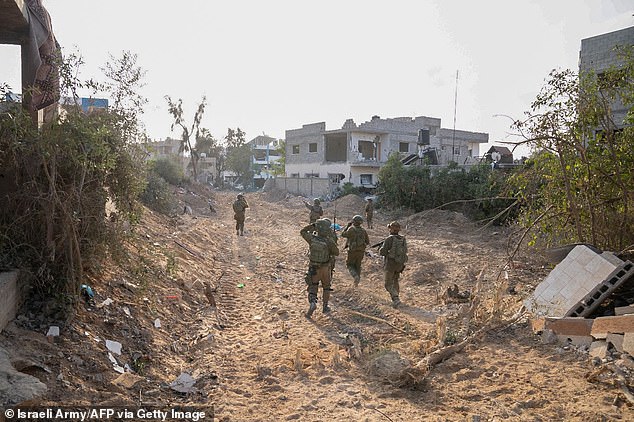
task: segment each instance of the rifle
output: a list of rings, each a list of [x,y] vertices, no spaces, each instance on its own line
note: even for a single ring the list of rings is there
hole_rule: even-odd
[[[385,240],[383,240],[375,244],[370,246],[370,248],[381,247],[383,244]]]

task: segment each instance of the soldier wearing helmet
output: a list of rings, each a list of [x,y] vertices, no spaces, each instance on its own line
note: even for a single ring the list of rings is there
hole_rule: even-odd
[[[361,215],[355,215],[342,232],[341,236],[347,239],[346,246],[348,250],[346,262],[347,269],[354,279],[354,286],[357,287],[360,281],[361,269],[361,265],[365,252],[366,247],[370,243],[368,235],[366,231],[362,226],[363,218]]]
[[[370,229],[374,228],[372,223],[374,210],[373,198],[367,198],[367,204],[366,204],[364,209],[366,217],[367,227]]]
[[[311,204],[306,201],[304,201],[305,206],[310,210],[309,218],[309,222],[314,224],[316,220],[322,217],[324,213],[322,208],[320,204],[320,200],[316,197],[313,201],[313,204]]]
[[[379,254],[384,256],[385,287],[392,299],[392,307],[397,308],[401,303],[399,295],[400,291],[399,284],[400,275],[405,268],[405,264],[408,259],[406,238],[399,234],[401,227],[397,221],[393,221],[387,226],[391,234],[384,240],[382,245],[379,250]]]
[[[248,203],[245,198],[243,194],[238,194],[236,199],[232,205],[234,213],[234,218],[236,221],[236,234],[242,236],[244,235],[244,224],[246,216],[245,210],[249,207]]]
[[[331,261],[340,253],[336,242],[333,238],[330,219],[319,219],[314,223],[310,224],[301,229],[300,234],[305,241],[309,244],[309,268],[305,280],[308,286],[307,287],[309,306],[306,317],[310,319],[317,306],[319,284],[321,281],[322,289],[323,311],[325,314],[331,310],[328,306],[331,290]]]

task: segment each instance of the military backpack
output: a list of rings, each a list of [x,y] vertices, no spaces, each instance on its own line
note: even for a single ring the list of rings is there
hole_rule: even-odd
[[[392,235],[392,244],[390,249],[387,254],[387,257],[394,260],[397,264],[405,264],[408,259],[407,253],[407,249],[405,237],[398,235]]]
[[[309,258],[312,263],[316,263],[321,264],[326,263],[330,261],[330,249],[328,243],[326,239],[318,236],[313,236],[313,237],[310,243],[309,254]]]

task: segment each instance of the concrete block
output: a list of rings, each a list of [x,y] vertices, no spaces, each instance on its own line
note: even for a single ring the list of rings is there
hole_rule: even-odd
[[[624,334],[622,348],[623,346],[623,352],[627,352],[630,356],[634,356],[634,333],[630,332]]]
[[[12,271],[0,273],[0,332],[4,329],[9,322],[14,319],[21,304],[22,296],[18,283],[19,271]]]
[[[615,315],[618,316],[628,314],[634,314],[634,305],[630,305],[628,306],[620,307],[616,307],[615,310]]]
[[[565,318],[545,318],[544,325],[544,329],[550,329],[558,335],[569,336],[590,336],[594,320],[591,319],[581,318],[563,317]]]
[[[589,353],[590,357],[597,357],[601,359],[605,359],[606,358],[608,353],[607,344],[605,341],[601,340],[597,341],[595,341],[591,343],[589,350]]]
[[[608,333],[606,337],[606,342],[612,344],[617,351],[622,352],[623,352],[624,335],[622,334],[616,334]]]
[[[630,333],[634,333],[634,314],[627,314],[627,315],[603,317],[596,318],[592,326],[591,335],[596,338],[606,338],[608,333],[621,334]]]

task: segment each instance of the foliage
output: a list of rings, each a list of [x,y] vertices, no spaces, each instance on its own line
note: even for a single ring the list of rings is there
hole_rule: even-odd
[[[360,193],[359,188],[355,186],[354,185],[354,184],[350,182],[347,182],[343,184],[342,189],[338,197],[342,197],[350,194],[354,194],[355,195]]]
[[[501,199],[505,186],[505,175],[500,172],[495,172],[487,165],[474,166],[468,171],[458,167],[455,163],[439,170],[432,175],[431,169],[428,165],[416,166],[404,166],[396,152],[388,157],[387,163],[379,170],[379,198],[378,205],[382,207],[404,207],[418,212],[427,209],[441,207],[462,212],[475,219],[484,219],[494,217],[502,210],[509,205],[509,199]]]
[[[280,158],[276,161],[272,163],[271,170],[273,175],[277,176],[281,176],[285,175],[286,150],[286,140],[279,140],[278,146],[275,151],[277,152]]]
[[[553,71],[544,87],[532,105],[525,120],[515,122],[515,126],[523,135],[526,143],[536,151],[523,172],[514,176],[511,180],[523,205],[520,220],[525,226],[533,228],[532,244],[541,239],[546,244],[589,242],[600,248],[621,251],[634,244],[634,219],[632,211],[634,207],[634,172],[634,129],[630,126],[621,129],[612,112],[612,105],[620,101],[629,111],[624,122],[628,126],[634,123],[632,108],[634,102],[634,62],[631,49],[621,52],[622,66],[612,68],[599,75],[589,72],[578,76],[570,71]]]
[[[51,295],[61,292],[78,293],[84,270],[88,269],[101,258],[117,226],[108,224],[105,213],[105,205],[108,198],[115,204],[120,220],[135,220],[138,215],[136,200],[145,183],[144,165],[139,160],[139,150],[130,143],[130,134],[138,132],[133,118],[120,107],[97,113],[84,114],[78,107],[67,107],[64,117],[53,121],[39,129],[22,109],[10,109],[0,113],[0,171],[3,175],[0,188],[4,198],[0,213],[0,268],[19,268],[32,274],[40,290]],[[62,89],[74,95],[79,87],[97,86],[91,83],[78,83],[76,77],[81,60],[72,55],[61,64]],[[115,70],[108,78],[112,80],[109,89],[123,101],[139,80],[132,81]]]
[[[184,180],[183,170],[179,164],[169,159],[161,158],[163,159],[158,159],[151,164],[151,170],[167,182],[172,185],[177,185],[181,184]]]
[[[225,139],[226,143],[227,153],[225,165],[227,170],[235,173],[237,182],[247,186],[251,186],[253,178],[252,159],[252,152],[250,147],[245,140],[245,134],[239,127],[235,131],[229,128]]]
[[[192,135],[196,142],[201,135],[200,124],[205,111],[206,103],[206,98],[204,95],[195,113],[191,127],[188,127],[183,116],[184,112],[182,106],[182,98],[175,102],[167,94],[165,98],[168,104],[168,111],[174,119],[174,121],[171,126],[171,131],[177,126],[181,128],[181,144],[178,152],[190,152],[191,158],[192,169],[195,183],[198,181],[197,165],[199,158],[199,152],[192,145]]]
[[[208,129],[204,128],[201,128],[200,132],[196,139],[195,149],[200,154],[205,153],[207,156],[216,158],[216,176],[215,174],[216,185],[222,182],[222,173],[225,169],[225,150],[222,144],[212,136]]]
[[[174,213],[176,206],[176,201],[172,193],[171,185],[162,177],[154,171],[148,174],[147,183],[145,189],[141,194],[139,198],[145,205],[157,212],[168,215]]]

